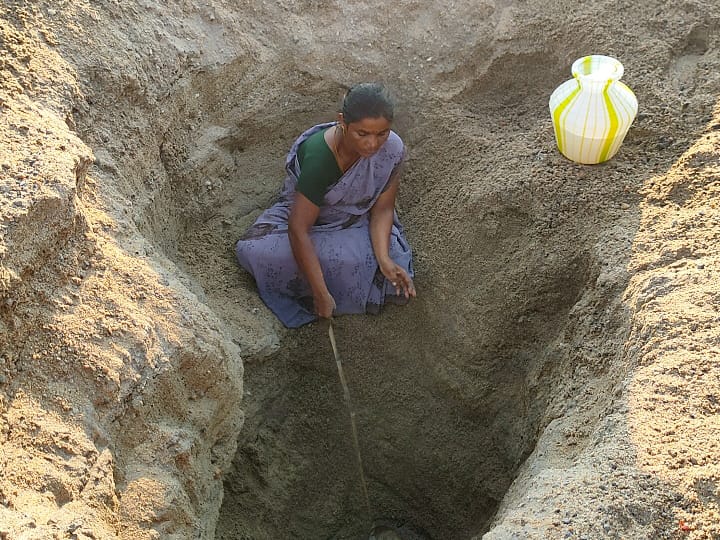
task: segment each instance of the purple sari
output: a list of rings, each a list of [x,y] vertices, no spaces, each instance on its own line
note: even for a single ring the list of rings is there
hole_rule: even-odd
[[[335,314],[377,313],[385,302],[405,303],[405,296],[397,296],[394,288],[380,271],[373,250],[369,233],[370,211],[380,195],[387,189],[390,177],[404,159],[404,145],[399,136],[393,132],[381,148],[369,158],[360,158],[327,192],[316,222],[309,233],[321,265],[326,284],[336,303]],[[304,132],[294,143],[286,159],[286,178],[278,201],[271,207],[264,211],[236,244],[236,253],[239,263],[254,276],[261,298],[286,327],[295,328],[317,319],[310,287],[294,259],[288,237],[288,220],[300,169],[297,157],[298,146],[314,133],[336,124],[327,123],[315,126]],[[413,277],[411,251],[395,212],[390,238],[389,256]]]

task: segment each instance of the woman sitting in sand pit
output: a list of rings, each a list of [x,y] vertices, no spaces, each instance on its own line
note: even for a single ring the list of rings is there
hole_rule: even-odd
[[[415,296],[411,251],[395,212],[395,201],[399,183],[399,171],[404,155],[404,145],[399,136],[391,130],[393,103],[386,90],[379,84],[365,83],[352,87],[345,95],[337,122],[316,125],[303,133],[292,146],[286,160],[286,177],[278,202],[263,212],[236,245],[236,255],[241,265],[254,276],[263,301],[287,327],[298,327],[320,317],[329,318],[334,314],[377,313],[385,302],[405,303],[409,297]]]

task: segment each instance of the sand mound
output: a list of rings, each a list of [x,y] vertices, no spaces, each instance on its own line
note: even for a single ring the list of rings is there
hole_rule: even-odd
[[[373,523],[392,528],[405,539],[487,538],[720,538],[719,305],[720,149],[720,7],[709,0],[674,2],[458,1],[447,3],[237,2],[6,2],[0,13],[0,538],[249,538],[367,538]],[[356,408],[373,515],[364,510],[342,397],[327,336],[317,324],[290,333],[279,325],[256,295],[252,279],[233,262],[232,243],[279,191],[284,155],[295,136],[312,123],[332,119],[345,85],[372,78],[384,80],[401,100],[396,128],[410,150],[398,208],[416,256],[418,300],[375,317],[342,317],[335,324]],[[599,166],[579,166],[561,157],[555,147],[546,99],[569,76],[571,61],[587,53],[611,54],[624,62],[626,82],[637,94],[641,111],[617,157]]]

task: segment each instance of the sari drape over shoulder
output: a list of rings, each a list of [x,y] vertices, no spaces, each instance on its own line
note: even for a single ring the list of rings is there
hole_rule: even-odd
[[[310,236],[316,251],[328,289],[336,302],[335,314],[377,313],[386,301],[404,304],[405,296],[396,296],[395,289],[380,271],[372,247],[369,230],[370,210],[387,187],[390,179],[404,158],[404,145],[399,136],[392,131],[386,142],[376,153],[367,158],[360,158],[327,192],[315,224],[311,229]],[[239,263],[255,277],[260,297],[284,325],[291,328],[298,327],[317,319],[314,309],[312,293],[309,284],[300,271],[292,253],[288,235],[288,220],[300,169],[297,153],[300,144],[313,134],[336,124],[327,123],[314,126],[306,131],[294,142],[286,159],[286,177],[278,201],[271,207],[264,211],[236,244],[236,253]],[[411,250],[395,212],[390,238],[389,256],[413,277]]]

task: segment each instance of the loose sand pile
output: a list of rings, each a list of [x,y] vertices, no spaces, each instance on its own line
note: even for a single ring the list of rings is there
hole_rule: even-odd
[[[425,2],[209,1],[5,1],[0,12],[0,538],[192,539],[366,538],[373,523],[391,526],[406,539],[613,538],[720,538],[720,208],[720,4],[711,0],[664,2],[650,0]],[[355,403],[373,515],[365,515],[341,392],[326,335],[317,324],[292,332],[282,328],[258,299],[251,278],[233,262],[232,244],[280,189],[283,157],[293,139],[309,125],[331,119],[346,85],[375,78],[385,81],[400,98],[396,128],[410,152],[398,207],[416,256],[418,300],[375,317],[342,317],[335,324]],[[617,157],[599,166],[577,166],[557,154],[546,102],[553,89],[570,77],[571,61],[588,53],[610,54],[624,62],[626,82],[637,94],[641,111]]]

